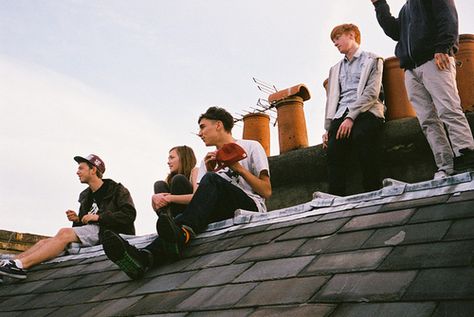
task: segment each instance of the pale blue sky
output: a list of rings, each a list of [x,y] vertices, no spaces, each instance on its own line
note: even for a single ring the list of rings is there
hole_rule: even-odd
[[[155,215],[150,206],[153,181],[166,177],[168,149],[175,145],[186,144],[193,147],[199,161],[208,150],[196,136],[198,115],[212,105],[222,105],[235,115],[255,105],[258,98],[266,98],[251,81],[253,76],[273,84],[282,89],[301,83],[307,84],[313,98],[304,104],[310,145],[319,144],[323,132],[324,92],[322,85],[330,67],[342,57],[328,38],[333,25],[349,22],[357,24],[362,31],[362,47],[386,57],[392,56],[395,43],[385,36],[376,21],[373,7],[369,0],[346,1],[342,0],[323,1],[305,0],[182,1],[122,0],[91,1],[81,0],[0,0],[0,143],[1,151],[0,193],[1,229],[52,235],[61,227],[70,226],[63,212],[69,208],[78,210],[77,196],[84,186],[78,182],[73,156],[95,153],[103,158],[107,167],[105,176],[121,182],[131,191],[138,210],[136,225],[138,235],[154,232]],[[474,5],[472,0],[457,0],[461,33],[474,33]],[[271,154],[278,154],[277,128],[272,128]],[[405,1],[388,1],[395,15]],[[234,136],[240,138],[243,128],[236,126]]]

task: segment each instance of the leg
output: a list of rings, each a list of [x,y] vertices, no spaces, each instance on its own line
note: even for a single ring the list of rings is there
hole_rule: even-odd
[[[181,174],[177,174],[172,178],[170,186],[170,193],[174,195],[179,195],[192,194],[193,188],[191,183],[185,176]],[[187,205],[181,204],[172,203],[170,205],[171,215],[175,216],[183,212]]]
[[[453,174],[453,153],[443,125],[438,115],[430,94],[425,87],[423,83],[423,72],[420,66],[416,70],[407,70],[405,73],[405,84],[409,98],[416,112],[419,123],[432,151],[438,170],[442,170],[449,174]]]
[[[465,149],[474,149],[474,142],[471,130],[462,109],[456,82],[456,68],[454,58],[450,57],[450,68],[446,70],[440,71],[432,60],[422,65],[423,69],[423,83],[432,98],[435,107],[438,113],[440,119],[444,124],[448,132],[448,137],[451,143],[455,156],[460,156],[460,150]]]
[[[344,119],[343,118],[339,118],[332,121],[329,131],[329,135],[327,153],[328,179],[329,183],[329,193],[334,195],[343,196],[345,195],[346,179],[346,162],[349,151],[349,139],[336,140],[336,133]]]
[[[47,239],[43,242],[31,252],[29,252],[20,257],[19,258],[22,263],[24,268],[27,269],[35,265],[47,260],[55,257],[61,253],[69,243],[74,242],[80,242],[73,229],[71,228],[61,228],[58,232],[53,238]]]
[[[374,116],[373,114],[368,111],[360,114],[355,120],[351,135],[352,143],[353,147],[357,154],[362,172],[364,191],[370,191],[377,190],[382,187],[382,183],[380,175],[380,149],[377,143],[377,138],[380,133],[383,124],[383,120]]]
[[[154,184],[154,192],[155,194],[162,193],[168,193],[170,192],[168,184],[164,181],[160,180],[161,181],[156,181]]]

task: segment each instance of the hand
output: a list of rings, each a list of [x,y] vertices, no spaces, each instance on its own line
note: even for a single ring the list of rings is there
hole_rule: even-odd
[[[323,149],[326,149],[328,146],[328,133],[327,131],[324,135],[323,133],[322,140],[322,145]]]
[[[435,63],[439,70],[442,70],[449,69],[450,65],[450,59],[448,54],[444,53],[435,53],[434,57],[435,59]]]
[[[72,210],[68,210],[65,212],[69,221],[75,222],[79,222],[79,218],[76,212]]]
[[[216,159],[216,155],[217,151],[212,151],[214,152],[208,152],[205,157],[204,160],[206,166],[206,170],[209,171],[213,171],[216,167],[217,162]]]
[[[154,194],[152,197],[152,208],[156,211],[158,211],[158,209],[162,208],[168,205],[170,202],[167,196],[171,194],[167,193],[157,193],[159,194]]]
[[[99,220],[99,216],[96,214],[87,214],[82,217],[82,223],[87,224],[90,222],[97,222]]]
[[[348,137],[350,136],[353,124],[353,122],[351,118],[346,118],[339,127],[339,128],[336,135],[336,139],[350,138]]]

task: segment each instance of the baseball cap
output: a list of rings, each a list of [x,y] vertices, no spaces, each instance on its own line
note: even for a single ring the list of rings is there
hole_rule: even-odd
[[[94,154],[91,154],[86,157],[76,156],[74,158],[75,161],[79,163],[83,162],[87,162],[93,165],[103,174],[105,171],[105,164],[102,159],[98,156]]]
[[[217,151],[216,156],[217,166],[214,171],[217,171],[229,165],[239,161],[247,157],[247,154],[243,148],[236,143],[226,143]]]

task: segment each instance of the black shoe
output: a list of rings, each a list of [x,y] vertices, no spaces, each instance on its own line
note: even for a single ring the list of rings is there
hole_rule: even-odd
[[[12,260],[3,260],[1,261],[0,262],[0,275],[8,276],[13,278],[20,279],[26,279],[27,275],[26,276],[26,271],[18,267],[14,261]]]
[[[460,149],[461,155],[457,157],[454,157],[454,171],[457,173],[465,172],[470,171],[474,171],[474,150],[466,149],[462,149],[461,151]]]
[[[165,253],[171,260],[175,260],[181,258],[181,252],[186,244],[188,243],[191,237],[191,233],[189,231],[178,225],[176,223],[173,218],[166,214],[164,215],[160,215],[157,226],[158,234],[161,239],[164,249]]]
[[[140,279],[152,264],[152,257],[150,252],[146,250],[140,250],[131,245],[117,234],[107,229],[101,236],[104,251],[108,258],[118,266],[125,273],[132,279]]]

